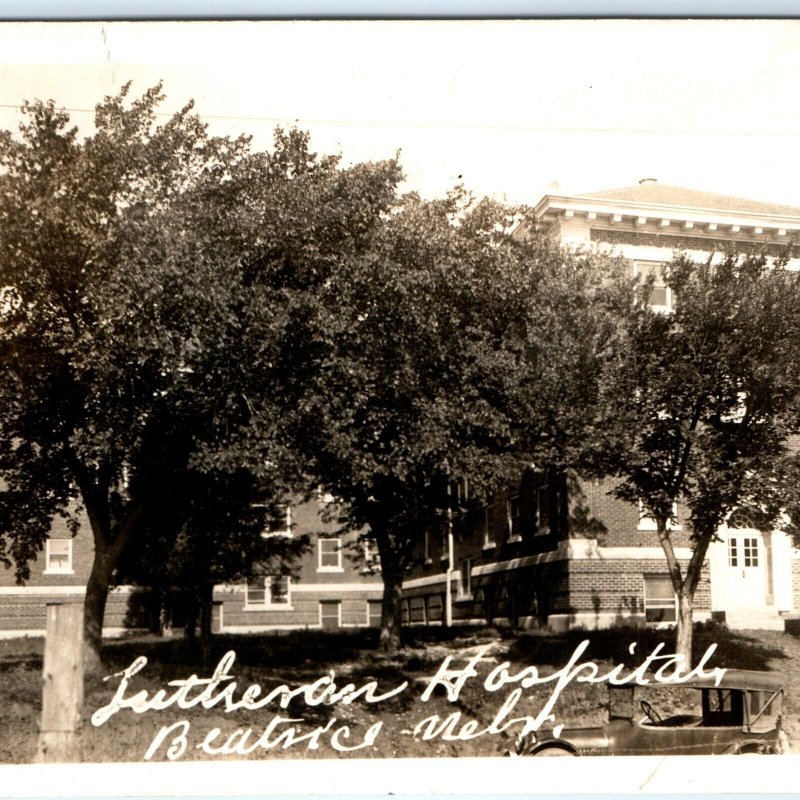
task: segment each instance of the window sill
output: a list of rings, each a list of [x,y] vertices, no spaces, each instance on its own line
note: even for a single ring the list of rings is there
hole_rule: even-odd
[[[472,593],[467,595],[457,595],[454,599],[455,603],[469,602],[474,599]]]
[[[507,543],[509,544],[518,543],[522,541],[522,537],[519,535],[515,535],[517,536],[512,536],[507,539]]]
[[[42,574],[45,575],[75,575],[74,569],[45,569]]]
[[[318,573],[343,573],[345,568],[341,567],[318,567],[317,570]]]
[[[289,604],[266,604],[264,605],[245,605],[242,610],[246,612],[267,611],[293,611],[294,607]]]
[[[484,544],[482,549],[484,550],[484,551],[493,549],[497,546],[495,542],[489,542]]]

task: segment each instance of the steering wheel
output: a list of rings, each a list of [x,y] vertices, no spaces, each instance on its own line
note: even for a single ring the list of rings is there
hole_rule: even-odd
[[[654,725],[658,725],[662,723],[662,718],[649,702],[643,699],[640,702],[640,707],[646,716]]]

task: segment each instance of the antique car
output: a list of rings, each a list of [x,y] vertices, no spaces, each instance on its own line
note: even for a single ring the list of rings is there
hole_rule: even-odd
[[[781,713],[784,690],[784,678],[774,673],[727,669],[718,684],[711,679],[693,680],[674,686],[688,690],[698,701],[696,712],[662,717],[648,700],[642,699],[639,705],[644,716],[637,720],[634,716],[635,691],[645,691],[656,687],[609,687],[609,722],[599,727],[563,728],[557,737],[553,731],[541,730],[516,739],[516,754],[526,756],[605,755],[774,754],[788,751],[788,739],[781,730]]]

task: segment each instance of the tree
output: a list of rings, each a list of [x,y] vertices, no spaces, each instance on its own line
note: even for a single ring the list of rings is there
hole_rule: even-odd
[[[647,306],[648,285],[643,286],[638,312],[628,317],[628,328],[600,398],[603,436],[599,438],[598,453],[604,469],[622,479],[614,491],[617,496],[640,506],[654,521],[678,602],[676,652],[691,657],[693,600],[709,546],[715,539],[719,528],[741,505],[757,509],[761,527],[774,525],[791,493],[784,480],[787,436],[797,428],[800,379],[800,275],[786,268],[783,259],[770,266],[765,256],[731,254],[699,264],[685,256],[676,257],[663,274],[677,301],[672,313],[657,313]],[[687,508],[691,559],[683,566],[675,555],[674,509],[678,503]]]
[[[225,477],[246,470],[254,481],[279,495],[300,472],[285,433],[286,396],[299,388],[303,353],[294,352],[293,328],[306,314],[310,287],[319,286],[342,253],[355,252],[393,196],[399,170],[394,162],[340,170],[336,158],[316,158],[302,132],[277,132],[272,153],[251,153],[247,139],[212,138],[189,105],[157,126],[160,86],[129,102],[127,88],[97,105],[94,134],[82,139],[52,102],[29,104],[18,135],[0,134],[0,285],[4,296],[0,327],[0,475],[5,483],[0,498],[0,557],[24,580],[56,514],[68,516],[76,527],[80,507],[89,519],[95,554],[86,594],[85,626],[91,666],[99,662],[102,623],[109,584],[129,540],[153,530],[158,513],[169,504],[172,481],[206,475],[214,487],[225,486]],[[175,473],[158,461],[167,452]]]
[[[389,217],[368,253],[333,274],[308,335],[326,356],[309,391],[308,413],[303,421],[301,438],[321,484],[343,502],[344,518],[354,530],[365,526],[377,545],[384,587],[380,643],[388,650],[399,644],[402,580],[414,558],[414,547],[426,529],[442,527],[451,511],[448,483],[468,475],[473,496],[484,497],[513,481],[534,452],[551,454],[560,433],[578,413],[570,397],[557,399],[549,412],[542,405],[540,377],[549,370],[557,332],[566,338],[568,326],[543,326],[542,319],[555,320],[554,299],[582,309],[591,292],[613,294],[600,279],[610,271],[587,258],[569,256],[544,237],[515,238],[510,234],[520,212],[486,201],[476,205],[459,189],[445,199],[428,202],[407,195]],[[598,332],[571,328],[571,339],[596,342],[604,337]]]

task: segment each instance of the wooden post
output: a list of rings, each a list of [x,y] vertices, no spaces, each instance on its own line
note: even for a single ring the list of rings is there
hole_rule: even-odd
[[[43,702],[40,729],[35,762],[78,762],[82,761],[81,726],[83,710],[84,641],[83,636],[83,605],[75,603],[62,604],[48,604],[46,608],[47,620],[43,675]]]

